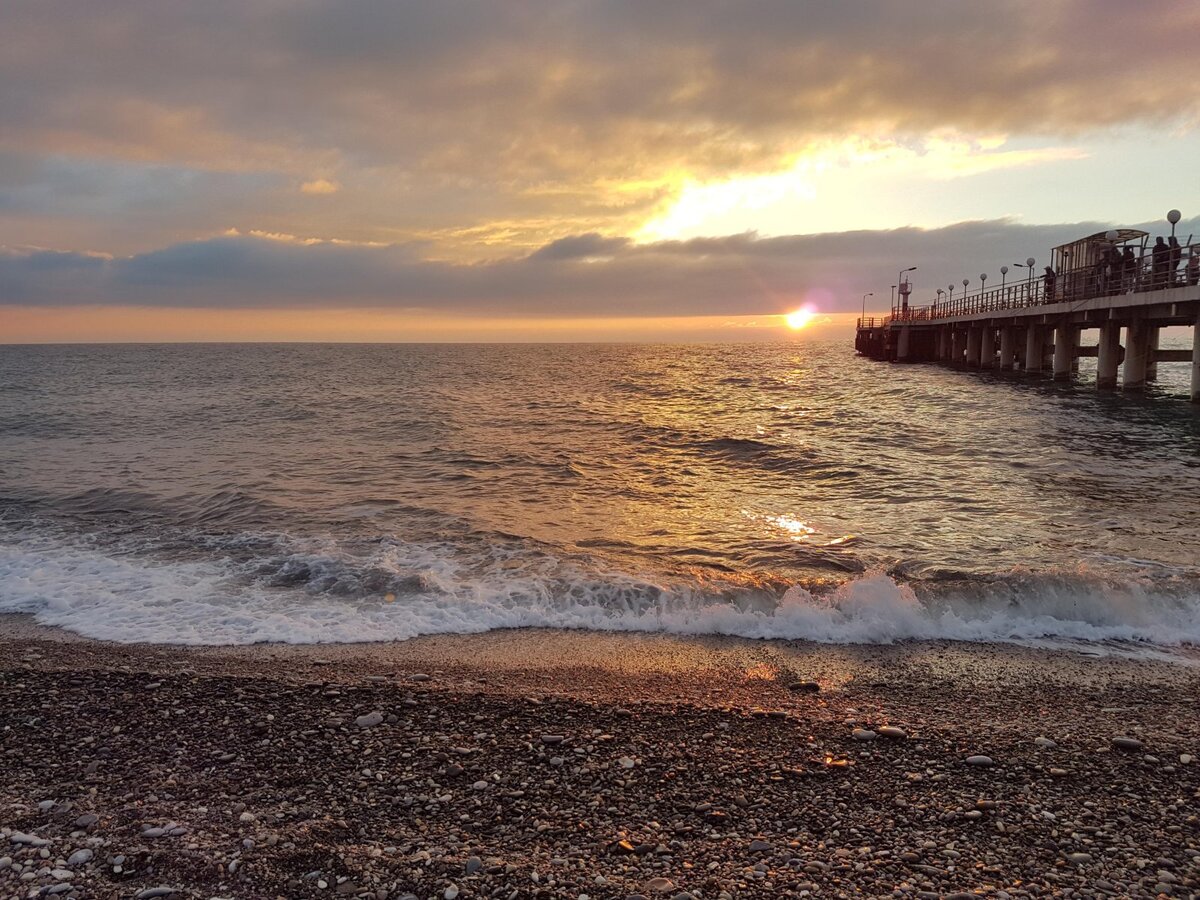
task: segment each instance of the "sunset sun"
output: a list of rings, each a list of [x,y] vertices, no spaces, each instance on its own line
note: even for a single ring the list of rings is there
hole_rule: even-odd
[[[799,309],[784,316],[787,326],[793,330],[801,330],[810,324],[814,317],[814,313],[810,310],[804,309]]]

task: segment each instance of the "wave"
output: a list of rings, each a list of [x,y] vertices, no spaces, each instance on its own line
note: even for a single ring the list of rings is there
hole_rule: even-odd
[[[1168,589],[1135,581],[1113,582],[1076,575],[1045,577],[1018,576],[982,584],[925,585],[899,582],[881,572],[862,575],[823,592],[794,585],[783,592],[731,582],[662,583],[625,574],[591,571],[578,560],[503,554],[484,565],[438,546],[390,543],[368,560],[334,546],[293,546],[290,553],[236,564],[228,557],[176,562],[38,538],[0,543],[0,612],[30,613],[40,623],[62,627],[89,637],[122,642],[229,645],[265,642],[310,643],[396,641],[429,634],[474,633],[506,628],[542,627],[876,644],[915,640],[1029,643],[1070,646],[1079,641],[1109,649],[1119,641],[1126,652],[1200,646],[1200,594],[1192,584]]]

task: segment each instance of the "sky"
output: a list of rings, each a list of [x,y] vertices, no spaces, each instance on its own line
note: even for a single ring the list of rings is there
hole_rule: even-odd
[[[1182,209],[1181,235],[1200,234],[1200,5],[1190,0],[998,0],[994,2],[867,0],[654,0],[463,2],[459,0],[207,0],[202,4],[154,0],[5,0],[0,18],[0,342],[103,340],[747,340],[847,334],[859,309],[886,310],[898,270],[914,265],[914,303],[951,283],[1000,278],[999,265],[1047,254],[1056,243],[1119,225],[1163,233],[1167,209]],[[812,313],[801,333],[788,330],[784,316],[802,307]]]

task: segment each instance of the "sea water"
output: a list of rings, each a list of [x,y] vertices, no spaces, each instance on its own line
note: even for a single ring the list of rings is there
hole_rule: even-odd
[[[1161,380],[1145,394],[1097,393],[1082,374],[1079,382],[871,362],[842,341],[715,345],[103,345],[0,347],[0,608],[101,639],[202,644],[400,640],[426,634],[537,626],[858,642],[934,639],[1025,642],[1189,656],[1200,643],[1200,412],[1186,401],[1186,366],[1161,365]]]

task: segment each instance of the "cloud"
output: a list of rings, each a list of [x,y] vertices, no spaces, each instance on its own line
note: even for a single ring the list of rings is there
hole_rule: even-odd
[[[341,187],[339,183],[322,178],[318,178],[310,181],[303,182],[300,187],[302,193],[314,195],[324,195],[337,193]]]
[[[6,48],[0,59],[0,149],[13,154],[214,173],[268,173],[311,209],[303,211],[261,184],[257,217],[226,217],[223,223],[274,231],[321,229],[313,207],[330,208],[360,230],[349,238],[404,240],[419,234],[486,234],[490,241],[536,245],[567,233],[633,231],[673,191],[681,172],[701,181],[786,170],[806,149],[858,133],[904,140],[940,129],[966,134],[1033,134],[1049,140],[1135,124],[1195,123],[1200,115],[1200,63],[1193,38],[1200,29],[1200,6],[1187,0],[1132,4],[1108,0],[1000,0],[996,2],[857,0],[829,2],[692,0],[450,1],[220,0],[196,4],[138,0],[108,5],[85,0],[8,0],[0,17]],[[193,197],[178,205],[178,217],[198,216],[207,229],[216,202]],[[338,172],[345,185],[325,204],[304,195],[328,191],[312,172]],[[241,212],[241,202],[226,197],[221,208]]]
[[[1044,260],[1051,246],[1110,227],[1102,222],[1030,227],[1003,220],[964,223],[941,229],[905,229],[766,238],[751,234],[643,244],[586,234],[549,243],[532,254],[487,263],[458,264],[421,257],[421,246],[361,244],[270,235],[232,233],[125,257],[11,248],[0,253],[0,302],[11,306],[134,305],[171,308],[237,308],[388,309],[460,314],[586,316],[774,315],[811,301],[821,313],[856,310],[863,292],[873,291],[881,304],[899,268],[916,265],[917,302],[937,287],[987,271],[995,282],[1000,265],[1031,255]],[[1200,218],[1181,224],[1182,233],[1200,232]]]

